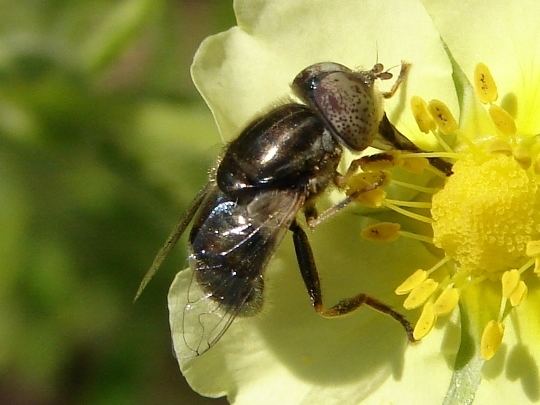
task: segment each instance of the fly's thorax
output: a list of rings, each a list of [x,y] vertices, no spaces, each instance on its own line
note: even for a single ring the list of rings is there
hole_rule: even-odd
[[[220,189],[229,195],[245,200],[250,200],[257,195],[258,191],[273,189],[302,189],[321,173],[334,172],[341,156],[341,147],[326,127],[324,122],[309,107],[298,104],[287,104],[271,111],[264,116],[256,119],[228,147],[217,169],[216,180]]]

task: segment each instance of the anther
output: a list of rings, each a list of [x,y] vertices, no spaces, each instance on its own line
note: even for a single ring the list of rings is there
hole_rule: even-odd
[[[528,290],[527,286],[524,281],[520,281],[510,296],[509,299],[512,306],[515,307],[522,303],[525,299],[527,296]]]
[[[459,289],[452,287],[444,290],[439,296],[436,300],[434,304],[434,310],[438,317],[439,316],[449,314],[457,305],[459,301]]]
[[[485,104],[491,103],[497,100],[498,95],[496,83],[495,82],[488,67],[484,63],[480,63],[476,65],[474,73],[474,87],[477,95],[481,102]]]
[[[446,105],[442,101],[434,99],[430,101],[428,105],[428,109],[435,121],[439,129],[443,134],[447,135],[452,133],[458,128],[458,124],[450,111]]]
[[[421,174],[425,169],[429,167],[429,161],[424,157],[415,157],[414,159],[408,158],[403,158],[398,160],[398,165],[409,172],[417,174]],[[409,154],[412,155],[414,154]],[[411,156],[406,156],[409,157]]]
[[[427,108],[427,104],[421,97],[417,96],[413,96],[410,101],[411,109],[416,122],[420,130],[425,133],[429,133],[436,128],[436,124],[429,112]]]
[[[369,240],[383,242],[390,242],[394,241],[400,237],[399,233],[401,226],[397,223],[386,222],[382,222],[367,227],[362,230],[362,237]]]
[[[496,105],[491,105],[489,109],[489,113],[492,120],[494,124],[501,133],[507,136],[511,136],[515,135],[517,130],[514,118],[504,109]]]
[[[387,183],[389,178],[387,174],[381,171],[376,172],[365,172],[350,176],[346,178],[346,192],[347,196],[362,204],[372,207],[381,207],[387,193],[382,189]]]
[[[514,159],[520,164],[522,168],[527,169],[531,166],[532,162],[532,158],[529,149],[521,145],[518,145],[514,148],[513,153]]]
[[[481,340],[480,349],[481,347],[481,354],[484,359],[488,360],[492,358],[500,347],[504,333],[504,325],[500,322],[490,320],[484,329]]]
[[[427,277],[427,273],[425,270],[419,269],[410,276],[400,285],[395,289],[395,295],[403,295],[407,294],[420,285]]]
[[[413,337],[417,340],[419,340],[426,336],[432,329],[437,318],[434,306],[431,302],[427,302],[424,306],[421,314],[415,326],[413,333]]]
[[[346,177],[346,181],[345,186],[347,195],[351,196],[352,195],[359,193],[367,192],[385,186],[388,182],[388,176],[385,172],[379,171],[370,171],[356,174]]]
[[[438,288],[438,284],[434,279],[428,278],[410,292],[403,304],[404,309],[412,309],[417,308],[424,304],[429,298]]]
[[[504,272],[501,279],[502,287],[502,293],[503,297],[508,298],[514,291],[518,285],[520,281],[520,272],[516,269],[512,269]]]
[[[361,204],[369,207],[376,208],[380,207],[384,205],[384,201],[386,197],[386,192],[382,189],[378,188],[367,192],[360,193],[354,200]]]

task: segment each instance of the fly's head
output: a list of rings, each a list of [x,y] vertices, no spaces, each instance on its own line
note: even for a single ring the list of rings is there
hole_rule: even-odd
[[[375,80],[387,80],[393,77],[391,73],[384,70],[383,64],[377,63],[371,70],[361,71],[354,71],[341,64],[330,62],[322,62],[310,66],[304,69],[297,75],[292,84],[292,89],[297,96],[318,114],[335,137],[348,148],[355,151],[361,151],[371,145],[378,132],[379,125],[384,114],[383,98],[389,97],[394,93],[403,78],[397,80],[391,92],[387,93],[382,93],[376,89]]]

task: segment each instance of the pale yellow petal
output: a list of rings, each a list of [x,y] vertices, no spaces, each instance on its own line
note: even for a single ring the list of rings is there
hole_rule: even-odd
[[[428,146],[433,142],[432,137],[420,132],[410,112],[404,113],[409,96],[418,95],[428,100],[434,98],[445,100],[453,113],[457,114],[457,101],[451,75],[451,67],[430,19],[417,1],[405,0],[377,1],[342,0],[337,4],[324,0],[317,0],[293,2],[284,0],[266,1],[242,1],[234,2],[240,26],[206,39],[195,57],[192,72],[195,83],[212,110],[225,139],[232,139],[257,114],[292,95],[289,86],[297,73],[310,64],[323,61],[335,61],[351,67],[371,68],[377,60],[388,67],[400,64],[403,59],[413,64],[406,84],[398,94],[387,102],[390,118],[403,130]],[[383,87],[388,88],[393,81],[386,81]]]

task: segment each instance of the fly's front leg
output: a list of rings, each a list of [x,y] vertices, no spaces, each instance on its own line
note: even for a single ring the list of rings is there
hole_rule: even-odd
[[[346,315],[363,305],[366,305],[382,313],[390,316],[400,323],[407,335],[409,341],[414,342],[413,329],[411,325],[403,315],[395,311],[388,305],[364,293],[360,293],[352,297],[343,299],[333,306],[328,308],[324,307],[319,277],[314,260],[312,251],[306,234],[296,221],[292,222],[290,229],[293,233],[293,238],[296,255],[302,277],[310,298],[313,307],[317,313],[326,318],[331,318]]]
[[[394,149],[403,151],[418,152],[424,152],[397,129],[389,120],[385,113],[379,125],[379,130],[374,142],[374,146],[380,149],[385,150]],[[428,158],[429,164],[448,176],[452,175],[452,164],[438,157]]]
[[[402,61],[401,66],[400,72],[390,91],[384,92],[382,93],[383,97],[387,99],[392,97],[396,92],[401,84],[405,81],[408,75],[411,65],[411,64]]]

